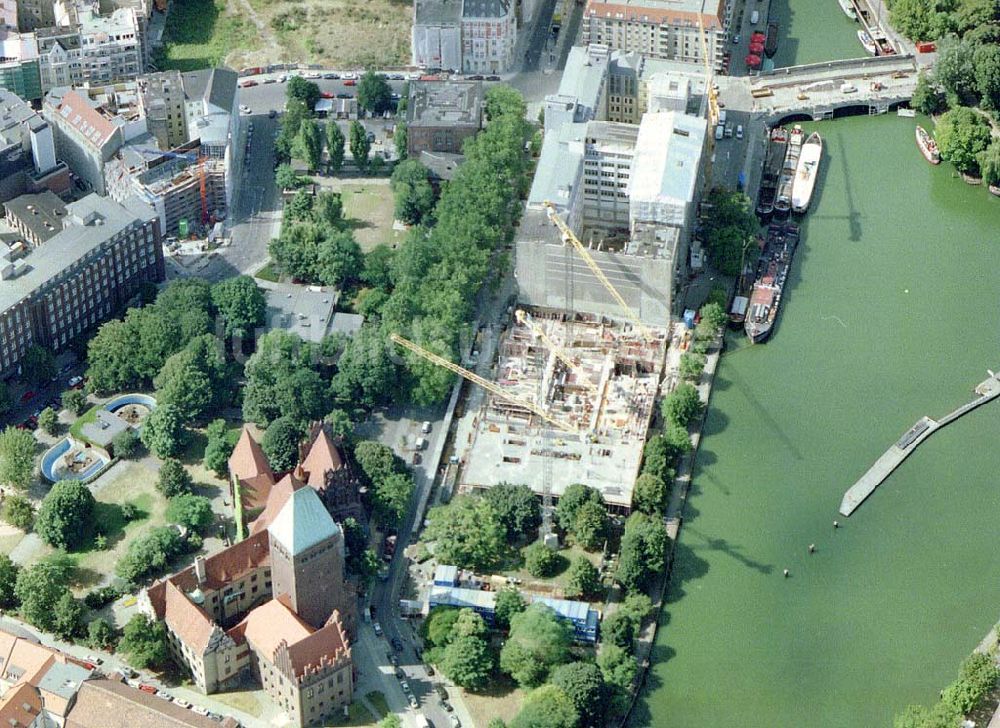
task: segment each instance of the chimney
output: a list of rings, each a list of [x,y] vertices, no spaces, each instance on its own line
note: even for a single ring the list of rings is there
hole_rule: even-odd
[[[195,557],[194,568],[197,579],[199,585],[203,585],[207,578],[205,557],[201,556]]]

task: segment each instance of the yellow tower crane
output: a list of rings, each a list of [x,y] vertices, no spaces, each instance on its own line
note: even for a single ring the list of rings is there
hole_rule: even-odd
[[[539,338],[549,350],[572,371],[576,374],[580,384],[588,389],[591,394],[595,396],[598,394],[598,389],[591,381],[589,376],[564,349],[557,345],[533,319],[527,312],[518,309],[515,314],[516,320],[529,328],[535,336]]]
[[[590,255],[586,248],[569,227],[557,214],[553,203],[547,201],[543,203],[546,208],[548,216],[561,232],[564,242],[571,244],[593,273],[608,291],[631,322],[647,341],[651,341],[656,338],[652,331],[644,325],[638,315],[631,309],[600,268]]]
[[[552,416],[544,409],[533,403],[511,395],[495,384],[460,366],[455,364],[444,358],[427,350],[397,334],[393,333],[389,338],[395,343],[413,353],[474,383],[500,398],[528,410],[550,424],[568,433],[577,434],[578,430],[571,425]]]

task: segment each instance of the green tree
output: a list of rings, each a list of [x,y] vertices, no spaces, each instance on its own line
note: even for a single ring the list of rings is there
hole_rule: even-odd
[[[577,512],[571,532],[576,542],[586,550],[594,550],[600,548],[607,537],[609,525],[606,509],[602,503],[590,500],[582,504]]]
[[[963,661],[959,674],[959,678],[942,692],[942,701],[951,705],[961,714],[967,714],[973,710],[986,695],[995,687],[1000,675],[1000,670],[991,656],[986,654],[977,652],[972,654]]]
[[[71,550],[80,546],[86,538],[95,506],[95,500],[88,487],[78,481],[72,480],[56,482],[42,501],[34,525],[34,530],[44,542],[58,549]]]
[[[610,702],[616,712],[621,713],[627,706],[631,686],[635,678],[637,667],[636,660],[625,650],[615,645],[603,644],[597,656],[597,665],[610,692]]]
[[[619,563],[616,578],[625,588],[633,591],[642,589],[648,582],[650,578],[664,568],[668,537],[662,521],[659,517],[653,517],[635,511],[627,520],[621,542]]]
[[[195,338],[212,332],[213,314],[209,282],[196,278],[182,278],[170,282],[156,297],[155,309],[166,318],[177,323],[180,333],[177,341],[173,343],[173,351],[182,348]]]
[[[350,231],[331,231],[319,245],[314,269],[316,277],[322,284],[339,288],[356,279],[362,270],[363,262],[363,256],[360,247]]]
[[[947,109],[947,102],[945,92],[933,79],[932,75],[928,72],[924,72],[919,75],[910,104],[918,112],[927,115],[938,115]]]
[[[936,36],[932,33],[932,25],[933,4],[923,0],[893,0],[890,6],[890,15],[892,26],[914,41],[934,40]]]
[[[688,351],[681,354],[679,371],[683,379],[690,380],[696,380],[700,379],[706,364],[706,357],[704,354]]]
[[[353,438],[354,428],[354,424],[349,413],[343,409],[332,409],[324,418],[324,422],[328,425],[333,436],[337,438],[341,438],[344,442],[350,444]]]
[[[720,330],[727,324],[728,320],[724,305],[716,302],[709,302],[702,306],[700,310],[701,316],[703,321],[707,322],[710,327],[715,330]]]
[[[663,479],[649,473],[642,473],[637,479],[634,487],[632,504],[634,509],[649,514],[662,514],[666,507],[670,492],[668,483]]]
[[[171,404],[159,404],[155,410],[147,417],[140,432],[140,438],[148,450],[158,458],[169,458],[179,453],[184,444],[186,435],[183,418],[179,410]]]
[[[975,110],[965,107],[958,107],[945,112],[940,118],[935,130],[938,145],[942,158],[951,162],[961,173],[974,174],[979,172],[978,156],[986,150],[991,140],[989,124]]]
[[[212,300],[225,325],[225,337],[230,337],[250,338],[256,328],[264,324],[267,306],[265,295],[251,276],[241,275],[219,282],[212,287]]]
[[[527,604],[524,598],[516,587],[511,586],[498,590],[495,603],[494,622],[497,627],[501,629],[507,629],[510,625],[510,620],[514,615],[522,612],[527,608]]]
[[[323,228],[311,223],[300,223],[298,224],[284,225],[278,238],[273,239],[269,245],[269,253],[272,259],[284,272],[297,279],[309,280],[313,278],[318,247],[324,236]]]
[[[494,666],[494,657],[486,640],[480,637],[460,636],[445,647],[440,663],[441,669],[448,678],[461,687],[471,690],[483,689],[489,682]]]
[[[326,125],[326,141],[330,164],[331,169],[335,172],[339,172],[343,165],[345,151],[345,137],[340,127],[339,123],[335,120],[330,120]]]
[[[430,182],[428,169],[417,160],[409,159],[397,164],[392,174],[391,185],[395,200],[395,217],[408,224],[419,224],[432,212],[434,205],[434,192]]]
[[[370,149],[370,143],[367,137],[367,133],[363,125],[356,120],[351,122],[349,130],[349,144],[351,153],[357,167],[361,170],[367,169]]]
[[[393,713],[389,713],[378,722],[377,728],[402,728],[402,722],[398,715]]]
[[[581,555],[574,560],[569,569],[567,583],[565,590],[566,596],[570,598],[587,597],[599,594],[602,587],[600,573],[590,560]]]
[[[408,156],[408,130],[407,125],[403,122],[396,123],[393,140],[396,153],[399,160],[405,160]]]
[[[950,38],[938,42],[938,53],[934,68],[934,78],[945,89],[949,106],[955,107],[963,103],[974,103],[978,100],[977,95],[975,60],[974,56],[975,48],[971,43]]]
[[[166,568],[170,559],[182,552],[184,544],[175,529],[165,527],[154,529],[130,542],[125,552],[116,565],[116,574],[129,583],[135,583],[145,576],[160,572]]]
[[[309,190],[303,189],[299,189],[292,197],[289,201],[285,203],[284,209],[283,220],[289,222],[295,222],[299,221],[312,222],[313,218],[313,212],[314,196]]]
[[[504,528],[492,506],[484,499],[460,495],[447,505],[434,508],[427,514],[430,523],[425,532],[427,539],[435,542],[435,554],[439,562],[477,570],[489,570],[497,563],[504,550],[506,537]]]
[[[33,506],[28,498],[20,494],[16,494],[7,495],[3,502],[3,520],[13,526],[26,532],[30,531],[34,522],[34,518],[35,514]]]
[[[64,392],[61,397],[63,407],[75,415],[80,415],[86,410],[87,406],[86,396],[82,390],[71,389]]]
[[[297,335],[276,328],[258,340],[256,352],[249,358],[245,367],[246,382],[243,392],[243,412],[245,420],[265,426],[278,417],[284,415],[303,425],[310,421],[318,419],[327,411],[327,400],[322,379],[313,367],[318,359],[315,346],[302,341]]]
[[[577,512],[584,503],[592,501],[601,504],[603,500],[598,490],[580,483],[568,486],[556,505],[555,518],[559,527],[565,531],[572,531],[576,521]]]
[[[524,553],[526,568],[531,575],[537,578],[546,578],[554,575],[559,566],[563,561],[563,557],[543,544],[537,542],[525,548]]]
[[[53,622],[52,631],[60,638],[68,641],[82,632],[83,626],[83,616],[84,608],[80,601],[73,597],[72,593],[68,590],[63,592],[53,606]]]
[[[18,607],[19,600],[15,592],[16,583],[20,571],[20,567],[12,561],[7,554],[0,554],[0,609],[9,610]]]
[[[170,356],[154,380],[157,400],[159,407],[169,406],[175,410],[179,420],[198,420],[209,410],[215,398],[212,373],[186,349]]]
[[[984,151],[979,154],[978,160],[981,173],[986,184],[991,185],[995,185],[1000,184],[1000,141],[994,140],[989,145]]]
[[[703,233],[711,261],[716,268],[726,275],[738,275],[744,251],[753,239],[758,227],[751,200],[743,192],[735,192],[719,187],[711,189],[703,206],[708,212],[703,222]]]
[[[55,377],[57,372],[55,358],[51,351],[37,344],[29,346],[21,362],[21,369],[26,380],[36,385],[48,382]]]
[[[392,272],[395,251],[386,244],[380,244],[366,253],[364,260],[364,268],[361,278],[366,284],[385,291],[389,291],[393,287]]]
[[[100,650],[114,650],[117,643],[117,635],[115,630],[108,621],[102,618],[96,618],[89,622],[87,630],[88,634],[87,638],[87,642],[92,648]]]
[[[374,492],[372,496],[373,517],[377,524],[391,527],[401,522],[406,513],[408,505],[414,486],[412,477],[404,473],[392,473],[376,481],[374,485]]]
[[[20,609],[21,615],[26,621],[44,631],[52,631],[56,620],[53,607],[62,595],[68,592],[67,586],[71,575],[70,567],[62,560],[44,560],[30,567],[21,570],[17,577],[15,588],[15,596],[21,605]]]
[[[526,106],[522,96],[516,89],[504,84],[497,84],[489,88],[486,92],[484,102],[484,110],[486,117],[489,121],[499,121],[506,117],[522,119],[526,116]]]
[[[686,427],[701,413],[703,406],[696,388],[688,383],[681,383],[669,394],[664,399],[662,405],[662,413],[667,421],[679,427]]]
[[[534,687],[544,682],[552,668],[568,661],[570,657],[569,648],[572,636],[572,627],[558,617],[552,609],[537,602],[512,618],[509,636],[501,651],[500,668],[509,674],[523,687]]]
[[[38,416],[38,424],[41,429],[48,434],[55,435],[58,431],[59,426],[57,413],[51,407],[45,407]]]
[[[490,503],[504,527],[510,541],[519,541],[534,538],[542,522],[541,506],[537,497],[527,485],[521,484],[500,483],[486,490],[483,495]]]
[[[631,652],[635,633],[635,624],[629,615],[617,611],[604,618],[601,624],[601,643],[615,645]]]
[[[315,199],[314,210],[313,216],[317,224],[324,225],[332,229],[338,228],[344,223],[343,216],[343,201],[340,193],[329,191],[320,191]]]
[[[638,631],[643,621],[653,613],[653,605],[651,600],[646,594],[640,593],[629,593],[619,607],[619,612],[628,615],[633,621]]]
[[[167,662],[168,654],[166,631],[162,622],[155,622],[143,614],[136,614],[126,623],[117,649],[126,656],[130,665],[138,669],[145,669],[160,666]]]
[[[364,441],[357,444],[354,450],[354,456],[364,473],[372,483],[399,471],[396,457],[390,448],[380,443],[372,441]]]
[[[156,485],[158,491],[169,499],[191,492],[193,484],[191,476],[178,459],[168,458],[161,465]]]
[[[292,152],[294,157],[305,162],[309,170],[318,170],[322,159],[323,137],[316,121],[312,119],[306,119],[301,124],[292,145]]]
[[[510,724],[510,728],[576,728],[579,724],[579,715],[572,700],[561,688],[554,684],[547,684],[529,693],[524,702],[520,711]]]
[[[336,400],[369,407],[388,401],[398,388],[399,373],[392,359],[386,338],[376,326],[364,325],[350,340],[337,363],[337,371],[330,384],[331,394]]]
[[[298,423],[289,417],[283,416],[272,421],[266,431],[261,444],[271,466],[275,471],[282,471],[290,469],[298,462],[299,450],[299,443],[302,438],[302,432]]]
[[[9,426],[0,433],[0,482],[23,490],[32,482],[34,471],[36,442],[32,434],[28,431]]]
[[[385,78],[369,69],[359,80],[357,90],[358,103],[364,109],[374,114],[381,114],[391,107],[392,92]]]
[[[551,683],[562,690],[571,700],[579,716],[579,726],[604,726],[604,715],[606,710],[607,692],[600,669],[594,663],[572,662],[558,667],[553,671]]]
[[[166,513],[167,522],[178,524],[196,532],[202,532],[212,524],[215,518],[210,500],[203,496],[185,493],[170,499]]]
[[[206,429],[206,435],[207,441],[204,456],[204,463],[206,467],[220,477],[224,477],[228,471],[228,459],[232,452],[234,445],[230,437],[226,421],[220,418],[212,421]]]
[[[286,96],[288,100],[297,99],[303,102],[310,110],[314,108],[321,95],[319,87],[316,83],[305,79],[300,76],[293,75],[288,80],[286,86]]]
[[[275,171],[275,182],[277,187],[281,190],[290,190],[298,188],[302,182],[292,167],[287,164],[280,164]]]
[[[138,455],[141,445],[141,440],[135,430],[131,428],[127,428],[114,436],[111,443],[111,448],[115,457],[129,460],[134,458]]]

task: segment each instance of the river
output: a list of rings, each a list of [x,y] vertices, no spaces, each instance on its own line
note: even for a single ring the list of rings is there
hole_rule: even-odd
[[[997,228],[1000,200],[955,178],[949,164],[931,168],[918,153],[912,133],[916,120],[893,115],[804,124],[823,133],[826,144],[816,197],[806,218],[780,322],[770,343],[751,347],[734,334],[717,376],[678,549],[677,561],[649,676],[632,725],[778,727],[891,726],[892,716],[910,702],[931,703],[1000,614],[1000,565],[995,557],[995,536],[1000,507],[995,451],[1000,432],[1000,403],[989,404],[931,437],[849,520],[836,513],[844,490],[921,415],[940,416],[969,399],[988,368],[1000,368],[1000,273]]]

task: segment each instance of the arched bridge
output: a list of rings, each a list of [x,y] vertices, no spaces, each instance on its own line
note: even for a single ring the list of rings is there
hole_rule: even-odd
[[[749,78],[730,78],[723,95],[729,107],[759,113],[771,125],[789,117],[802,115],[816,120],[831,118],[837,110],[852,107],[867,108],[870,114],[884,113],[911,98],[917,82],[918,67],[912,55],[893,55],[879,57],[836,61],[775,69]]]

